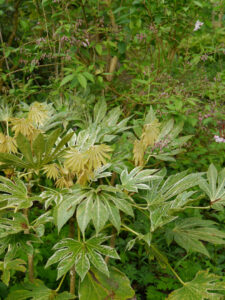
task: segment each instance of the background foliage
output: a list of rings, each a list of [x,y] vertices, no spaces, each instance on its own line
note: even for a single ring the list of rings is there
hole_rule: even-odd
[[[86,231],[87,240],[96,232],[101,232],[105,236],[117,236],[115,242],[111,237],[111,255],[115,258],[119,254],[120,260],[108,260],[113,280],[123,280],[127,293],[122,300],[133,296],[128,281],[117,269],[123,270],[129,279],[138,299],[187,299],[196,283],[200,292],[194,299],[208,299],[212,290],[221,291],[224,287],[218,276],[223,276],[224,210],[224,157],[225,134],[224,106],[225,98],[225,60],[224,1],[217,1],[125,0],[67,0],[0,0],[0,73],[1,108],[0,113],[1,131],[0,135],[1,183],[0,271],[2,276],[0,291],[1,299],[37,299],[42,289],[44,299],[70,299],[71,274],[66,274],[61,286],[57,280],[57,264],[44,268],[51,255],[60,250],[51,250],[54,245],[74,236],[78,239]],[[104,283],[100,288],[103,300],[110,288],[106,283],[101,271],[109,272],[104,263],[98,268],[89,254],[80,251],[77,272],[83,279],[90,264],[94,266],[92,273]],[[93,278],[89,274],[78,288],[78,274],[75,286],[81,300],[89,298],[87,286]],[[25,247],[28,254],[33,257],[35,284],[29,283],[29,274],[26,270],[29,263],[29,257],[20,251],[19,247]],[[15,238],[17,248],[6,247],[10,242],[9,237]],[[183,288],[174,272],[179,274],[181,281],[186,283]],[[186,187],[179,186],[179,180],[186,180]],[[149,182],[151,175],[161,177]],[[93,203],[95,216],[89,214]],[[109,206],[106,200],[107,196],[113,199]],[[74,206],[69,211],[65,210],[72,202]],[[67,267],[67,272],[73,265],[73,261]],[[159,174],[150,170],[161,170]],[[98,213],[105,218],[98,219]]]

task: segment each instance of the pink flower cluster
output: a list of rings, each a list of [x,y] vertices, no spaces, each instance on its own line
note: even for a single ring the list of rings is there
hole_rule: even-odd
[[[225,139],[222,137],[220,137],[216,135],[215,134],[214,138],[217,143],[225,143]]]

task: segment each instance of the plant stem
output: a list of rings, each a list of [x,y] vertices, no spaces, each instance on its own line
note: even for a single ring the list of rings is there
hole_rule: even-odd
[[[74,264],[70,270],[70,293],[73,295],[75,295],[75,291],[76,275],[75,267]],[[74,238],[75,234],[75,219],[73,216],[69,221],[69,236],[70,238]]]
[[[165,256],[153,245],[151,243],[150,247],[152,248],[154,254],[154,251],[160,259],[172,272],[180,282],[183,285],[185,285],[185,282],[183,281],[172,267]]]
[[[66,273],[65,273],[60,282],[59,285],[55,291],[57,293],[59,291],[64,280],[66,275]]]
[[[115,248],[116,234],[116,230],[113,226],[112,230],[112,234],[110,240],[110,247]],[[105,259],[106,264],[108,264],[109,258],[109,256],[106,256]]]
[[[140,235],[140,234],[127,226],[123,224],[122,225],[126,230],[131,232],[138,236]]]
[[[34,276],[34,268],[33,261],[34,257],[33,254],[28,254],[28,277],[30,282],[34,282],[35,277]],[[28,208],[24,209],[24,214],[27,218],[28,220]],[[25,229],[24,232],[24,234],[29,234],[29,229]],[[27,243],[30,245],[30,244],[29,240]]]

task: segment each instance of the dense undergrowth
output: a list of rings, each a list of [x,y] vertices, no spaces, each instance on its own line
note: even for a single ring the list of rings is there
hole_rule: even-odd
[[[223,299],[225,295],[225,281],[224,272],[225,216],[224,212],[225,188],[224,150],[225,146],[225,29],[224,1],[124,0],[82,0],[78,1],[70,0],[0,0],[0,163],[0,299],[16,300],[29,299],[73,299],[90,300],[163,299],[180,300]]]

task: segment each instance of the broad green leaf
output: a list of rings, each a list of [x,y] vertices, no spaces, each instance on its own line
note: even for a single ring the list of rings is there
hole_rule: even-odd
[[[54,146],[57,140],[60,135],[61,130],[59,129],[61,128],[59,128],[55,130],[49,135],[48,136],[46,140],[45,147],[45,154],[44,161],[47,161],[50,154],[51,153]]]
[[[224,281],[220,281],[220,277],[214,274],[209,274],[208,271],[199,271],[193,280],[189,282],[185,282],[182,288],[179,289],[172,292],[167,299],[170,300],[193,300],[216,299],[223,299],[223,295],[218,294],[217,292],[220,291],[224,291],[225,289],[225,285]]]
[[[120,196],[118,194],[118,197],[110,196],[110,198],[109,199],[113,201],[116,207],[120,210],[121,210],[127,214],[131,216],[134,216],[132,208],[129,202],[124,199]]]
[[[211,164],[209,168],[207,173],[207,177],[209,182],[209,187],[212,194],[213,195],[215,195],[216,189],[216,185],[218,173],[217,170],[213,164]]]
[[[104,227],[105,224],[108,219],[109,215],[108,211],[105,206],[99,198],[98,196],[97,196],[92,209],[92,218],[94,226],[96,230],[97,235],[98,234],[100,230]]]
[[[27,161],[31,164],[31,167],[34,164],[32,152],[31,148],[31,144],[30,143],[26,137],[20,133],[19,133],[16,139],[18,147],[21,152],[24,156]]]
[[[74,73],[75,74],[70,74],[63,78],[60,84],[60,88],[61,87],[67,83],[71,81],[75,78],[76,74]]]
[[[44,137],[42,133],[40,133],[36,138],[33,143],[32,146],[32,147],[34,154],[37,158],[37,162],[39,165],[42,159],[42,156],[45,151],[45,142],[46,144]]]
[[[94,108],[94,122],[97,124],[99,124],[105,116],[106,115],[107,107],[106,103],[104,99],[99,100],[95,105]]]
[[[118,232],[120,231],[121,221],[120,214],[118,208],[112,205],[111,205],[106,199],[105,204],[108,210],[109,215],[109,219],[112,224],[114,225]]]
[[[210,200],[213,209],[223,210],[223,206],[225,205],[225,168],[220,171],[218,175],[218,173],[214,165],[212,164],[211,164],[208,170],[207,175],[208,182],[204,179],[201,181],[199,185],[202,190],[206,193]]]
[[[96,269],[105,274],[108,276],[109,276],[109,273],[108,268],[106,263],[100,254],[95,251],[93,251],[93,250],[89,248],[88,251],[88,257]]]
[[[85,89],[86,89],[87,85],[87,81],[85,77],[81,74],[79,74],[78,73],[77,78],[81,86]]]
[[[66,144],[67,143],[68,143],[72,136],[73,136],[74,132],[71,132],[69,133],[64,136],[56,147],[52,154],[52,158],[56,158],[56,156],[58,156],[60,151],[61,151]]]
[[[101,243],[109,237],[102,237],[100,234],[99,236],[95,236],[89,239],[86,243],[88,249],[97,251],[98,252],[103,255],[111,257],[115,259],[120,259],[119,255],[118,255],[116,250],[113,248],[108,246],[102,245],[99,244]]]
[[[83,281],[83,280],[90,268],[90,264],[89,260],[87,256],[88,255],[83,252],[78,257],[75,263],[75,269],[77,273],[78,273],[81,278],[81,281]]]
[[[92,195],[86,199],[78,206],[76,215],[78,224],[82,233],[84,234],[85,231],[87,226],[90,221],[92,217],[92,210],[93,204]]]
[[[8,166],[14,166],[19,168],[23,168],[27,169],[31,167],[30,164],[24,161],[15,155],[10,153],[0,153],[0,162],[2,162],[6,164]]]
[[[58,204],[58,205],[54,207],[53,211],[53,215],[54,221],[57,226],[58,230],[59,233],[61,229],[66,223],[73,215],[75,211],[76,205],[71,205],[71,201],[73,198],[73,196],[69,196],[71,197],[65,197],[63,201]]]
[[[102,55],[102,46],[99,44],[98,43],[95,47],[96,50],[99,55]]]
[[[94,300],[113,299],[118,300],[126,300],[134,296],[134,291],[131,287],[129,280],[125,275],[125,274],[121,272],[113,266],[110,270],[110,275],[109,277],[100,272],[96,270],[92,270],[88,273],[83,281],[80,285],[79,292],[79,300],[85,300],[89,299]]]

